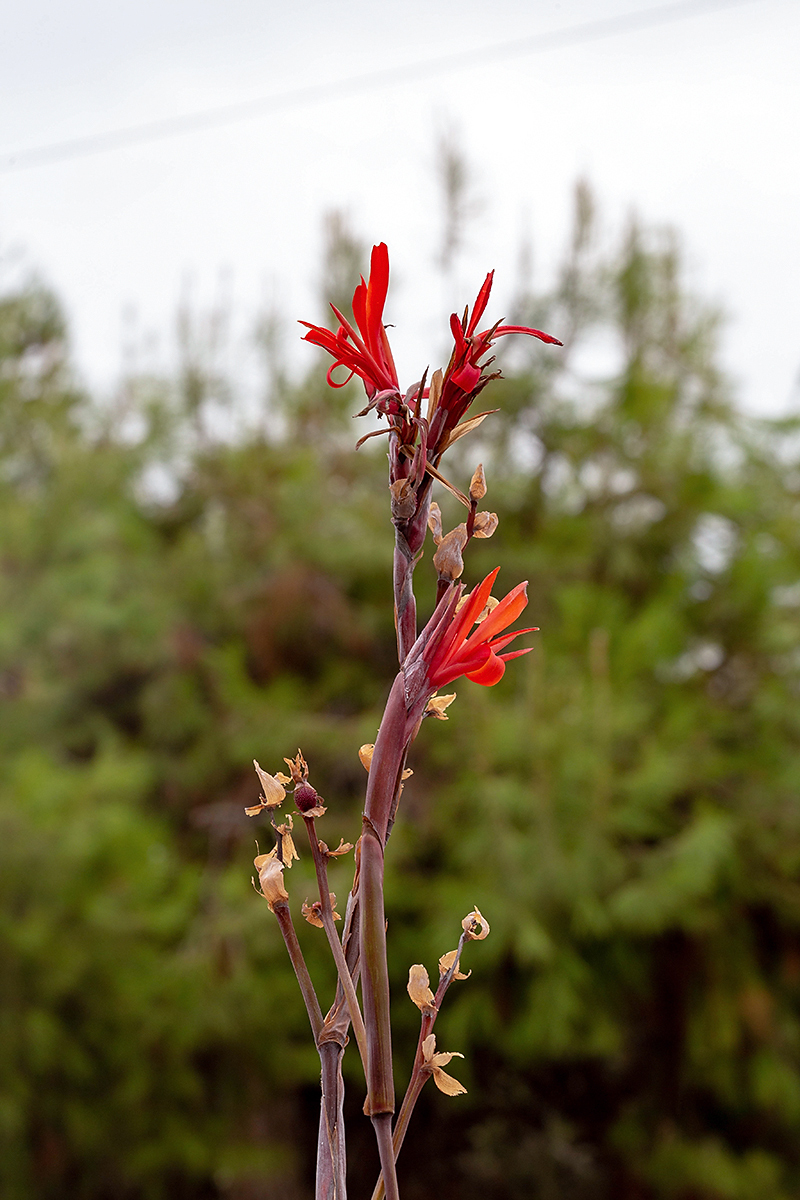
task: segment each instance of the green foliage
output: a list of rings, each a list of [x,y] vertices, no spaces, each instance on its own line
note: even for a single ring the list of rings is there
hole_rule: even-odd
[[[564,336],[566,352],[514,346],[491,402],[502,410],[454,450],[449,474],[463,485],[482,457],[500,527],[493,541],[470,545],[468,583],[500,562],[503,590],[528,577],[536,648],[492,690],[461,682],[449,722],[424,725],[388,857],[391,968],[396,992],[398,1081],[409,1071],[417,1012],[403,997],[408,966],[453,948],[462,916],[477,903],[493,925],[490,938],[467,949],[471,979],[453,986],[437,1030],[442,1048],[464,1050],[465,1100],[426,1096],[410,1145],[404,1194],[698,1200],[786,1200],[800,1189],[800,777],[797,761],[800,613],[798,422],[746,422],[730,409],[714,356],[715,316],[684,295],[675,240],[633,227],[613,254],[595,244],[591,195],[579,191],[575,234],[554,294],[520,296],[515,316]],[[216,442],[209,434],[214,397],[233,395],[186,337],[187,363],[178,381],[134,380],[112,413],[78,392],[69,375],[59,306],[38,286],[0,300],[0,1192],[11,1199],[307,1196],[316,1059],[273,918],[249,886],[255,838],[269,833],[242,813],[258,794],[251,759],[274,771],[300,744],[329,807],[323,834],[331,844],[357,833],[365,778],[355,750],[373,737],[395,664],[389,585],[391,539],[382,451],[351,449],[356,393],[327,391],[319,367],[294,384],[275,358],[275,327],[261,333],[273,365],[264,432]],[[362,251],[349,231],[330,225],[328,276],[340,294]],[[325,1005],[333,980],[317,929],[300,930]],[[306,854],[287,880],[295,909],[314,890]],[[372,1182],[355,1133],[354,1183],[365,1192]],[[356,1115],[364,1081],[352,1063],[349,1083]],[[418,568],[424,607],[431,597],[427,559]],[[343,900],[349,868],[340,861],[332,884]]]

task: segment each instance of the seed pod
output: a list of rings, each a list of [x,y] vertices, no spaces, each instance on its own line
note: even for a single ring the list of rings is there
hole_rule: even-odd
[[[296,786],[294,793],[294,797],[297,807],[301,812],[306,813],[317,807],[320,802],[320,798],[315,788],[305,781]]]

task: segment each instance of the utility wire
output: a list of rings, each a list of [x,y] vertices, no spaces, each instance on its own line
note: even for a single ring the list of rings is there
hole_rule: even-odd
[[[247,101],[239,102],[174,117],[163,118],[135,125],[12,151],[0,152],[0,174],[107,152],[128,146],[147,143],[235,123],[324,101],[346,98],[363,93],[545,51],[578,45],[626,33],[642,31],[755,1],[751,0],[681,0],[679,2],[594,20],[563,28],[418,61],[404,66],[379,69],[336,81],[302,86]]]

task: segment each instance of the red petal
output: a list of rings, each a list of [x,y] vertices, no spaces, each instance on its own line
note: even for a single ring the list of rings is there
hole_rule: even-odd
[[[488,642],[494,637],[508,627],[517,618],[527,605],[527,580],[515,587],[487,616],[467,641],[467,646],[474,641]]]
[[[371,258],[369,283],[367,288],[366,305],[366,330],[368,343],[374,355],[379,351],[382,326],[383,311],[388,291],[389,273],[388,249],[385,243],[381,243],[373,248]]]
[[[498,567],[486,577],[470,595],[454,617],[450,628],[445,634],[435,657],[441,661],[458,653],[458,648],[465,642],[466,636],[485,605],[500,568]]]
[[[484,665],[476,671],[468,673],[465,677],[483,686],[494,686],[502,677],[505,671],[505,663],[501,658],[496,655],[492,654]]]
[[[474,332],[481,317],[487,305],[490,296],[493,280],[494,271],[490,271],[477,296],[469,324],[467,330],[467,336],[471,336]]]
[[[542,331],[533,328],[513,325],[501,325],[496,328],[493,333],[494,338],[514,333],[519,333],[533,336],[547,343],[561,346],[563,343],[558,339]],[[491,330],[487,330],[486,333],[491,333]]]

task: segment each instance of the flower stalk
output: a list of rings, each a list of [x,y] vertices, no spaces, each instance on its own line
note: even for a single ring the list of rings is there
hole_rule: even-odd
[[[308,766],[301,753],[286,761],[292,775],[270,775],[255,764],[264,791],[259,804],[245,810],[252,816],[268,812],[278,841],[273,851],[255,859],[262,891],[278,921],[301,991],[320,1058],[322,1087],[315,1200],[347,1200],[342,1061],[351,1025],[366,1072],[365,1112],[373,1124],[382,1170],[372,1200],[400,1200],[395,1165],[422,1087],[429,1076],[446,1095],[460,1095],[463,1085],[443,1070],[455,1053],[436,1050],[433,1028],[447,990],[455,977],[465,941],[485,936],[488,928],[477,910],[466,919],[457,949],[440,959],[440,981],[434,997],[423,966],[414,965],[408,991],[422,1011],[420,1033],[408,1086],[396,1122],[384,887],[385,853],[407,775],[407,755],[426,715],[443,720],[455,696],[434,693],[462,676],[485,687],[498,683],[508,662],[529,650],[507,650],[520,631],[507,632],[527,603],[526,584],[520,583],[499,601],[490,596],[497,570],[464,595],[464,553],[472,538],[491,537],[497,526],[496,514],[477,510],[487,491],[482,464],[475,469],[467,495],[441,472],[441,460],[451,445],[480,426],[489,411],[467,416],[472,402],[497,375],[490,352],[498,338],[518,332],[555,345],[560,342],[539,330],[497,323],[480,329],[492,290],[493,272],[486,277],[472,308],[450,318],[453,348],[448,364],[402,391],[383,320],[389,282],[388,248],[382,243],[372,250],[369,279],[362,278],[353,295],[352,321],[332,305],[337,329],[305,323],[305,340],[325,350],[333,360],[326,379],[337,388],[356,375],[364,385],[368,402],[362,413],[375,412],[388,435],[389,487],[394,540],[392,585],[399,669],[393,681],[375,742],[358,753],[368,773],[361,837],[356,847],[355,872],[340,940],[328,880],[328,860],[353,848],[343,843],[333,852],[319,839],[316,822],[327,810],[308,780]],[[338,977],[334,1002],[324,1019],[292,922],[284,874],[296,856],[291,817],[279,826],[272,817],[290,788],[305,823],[320,899],[302,908],[308,922],[324,929]],[[413,582],[429,526],[437,547],[433,559],[438,588],[435,610],[419,633]],[[431,499],[435,481],[468,510],[464,521],[445,533],[439,508]],[[355,992],[361,980],[362,1007]]]

